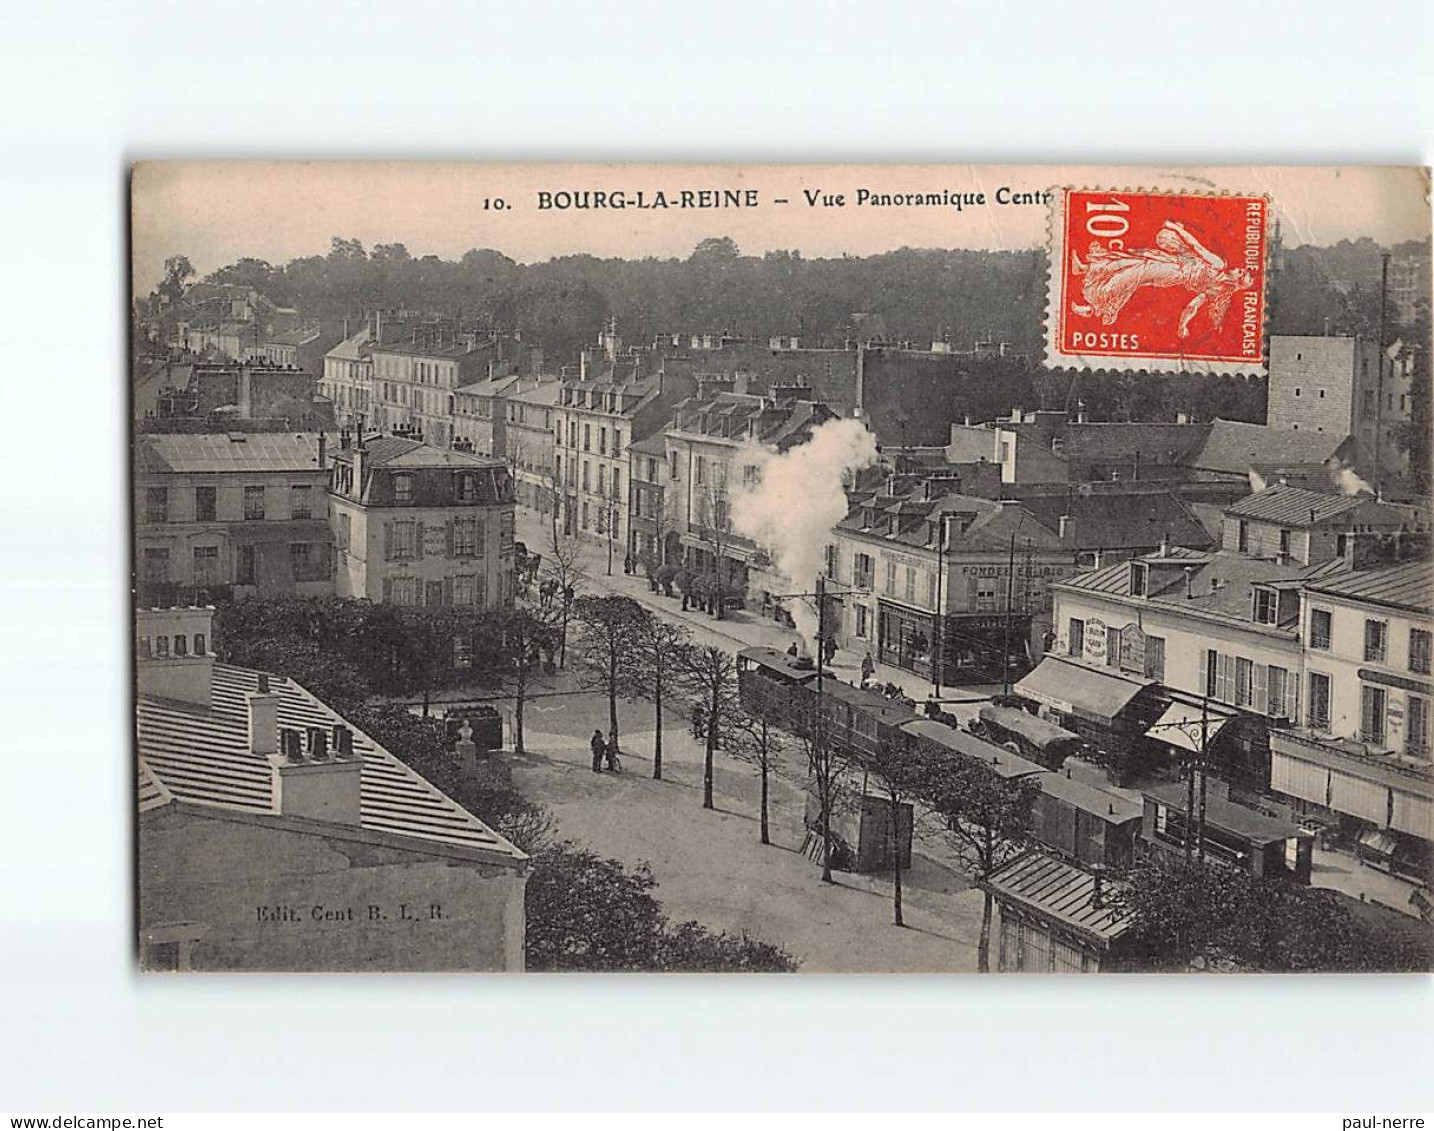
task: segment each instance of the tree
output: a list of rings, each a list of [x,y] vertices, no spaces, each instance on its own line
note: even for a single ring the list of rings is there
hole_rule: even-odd
[[[639,647],[645,610],[633,599],[621,596],[584,596],[577,599],[575,611],[580,627],[574,646],[578,678],[582,686],[599,692],[607,698],[609,710],[609,741],[619,750],[618,699],[633,697],[640,692],[640,685],[630,662],[634,651]]]
[[[796,969],[797,961],[782,948],[747,936],[712,932],[692,921],[671,926],[653,892],[658,882],[645,862],[630,871],[617,860],[604,858],[568,842],[548,847],[535,855],[526,890],[526,967],[538,971],[613,971],[617,970],[745,972],[787,972]]]
[[[556,515],[556,493],[551,549],[545,564],[553,590],[548,600],[555,605],[559,613],[558,660],[559,666],[566,667],[567,657],[568,631],[576,600],[587,577],[583,563],[582,546],[576,536],[560,531]]]
[[[759,775],[759,818],[760,824],[759,843],[770,846],[770,819],[769,815],[770,779],[780,763],[780,758],[787,745],[783,732],[774,725],[764,713],[752,714],[744,710],[735,715],[730,752],[734,757],[755,767]]]
[[[980,885],[984,885],[997,870],[1027,844],[1031,810],[1040,785],[1029,778],[1003,778],[986,765],[970,757],[951,758],[948,754],[920,744],[912,748],[911,790],[930,808],[946,841]],[[993,901],[989,887],[984,887],[983,913],[978,948],[978,970],[989,972],[989,948]]]
[[[702,704],[705,715],[705,738],[703,796],[703,808],[714,809],[713,790],[715,754],[735,727],[741,711],[738,695],[735,656],[719,646],[702,645],[686,647],[680,654],[678,664],[682,686]]]
[[[186,282],[196,274],[188,258],[183,255],[169,256],[164,261],[164,276],[158,288],[160,294],[168,299],[171,304],[178,302],[184,297]]]
[[[893,921],[895,926],[903,926],[902,849],[904,828],[901,818],[903,807],[911,802],[910,790],[915,786],[916,762],[916,741],[911,735],[899,741],[882,740],[874,752],[858,759],[864,770],[879,782],[885,794],[889,810],[889,829],[893,851]]]
[[[545,608],[519,603],[499,616],[494,630],[500,642],[497,670],[499,682],[514,701],[513,732],[515,754],[525,754],[525,708],[532,682],[541,671],[541,657],[544,652],[551,652],[555,644],[557,609],[551,606]]]
[[[683,626],[669,622],[642,608],[635,640],[635,650],[632,660],[636,691],[653,703],[655,732],[653,766],[653,780],[662,780],[663,707],[666,695],[678,675],[677,666],[684,649],[688,646],[688,633]]]
[[[702,595],[710,603],[710,610],[715,619],[723,619],[724,613],[726,559],[725,552],[731,540],[730,523],[730,508],[725,481],[725,468],[717,464],[713,470],[714,481],[705,487],[699,498],[700,515],[704,540],[710,546],[714,564],[713,571]]]
[[[822,882],[833,883],[833,821],[841,796],[841,782],[852,764],[851,751],[841,744],[831,740],[828,734],[821,696],[816,696],[811,702],[803,718],[798,721],[798,732],[807,754],[809,789],[817,798],[819,834],[822,840]]]

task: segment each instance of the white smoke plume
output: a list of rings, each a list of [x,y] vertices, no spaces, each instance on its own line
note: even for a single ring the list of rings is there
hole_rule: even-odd
[[[1334,483],[1344,495],[1351,496],[1363,493],[1374,495],[1375,491],[1371,485],[1356,474],[1351,467],[1345,466],[1332,471],[1331,475]]]
[[[1256,471],[1252,468],[1248,472],[1249,481],[1251,493],[1257,493],[1266,489],[1267,483],[1265,479]]]
[[[731,508],[732,529],[770,552],[776,569],[790,592],[810,592],[824,567],[823,552],[833,526],[847,515],[844,476],[876,463],[878,456],[875,437],[860,420],[832,418],[815,428],[807,441],[782,453],[760,448],[749,460],[759,467],[759,481],[753,488],[735,491]],[[817,634],[817,618],[814,603],[791,601],[786,604],[809,647],[814,646]]]

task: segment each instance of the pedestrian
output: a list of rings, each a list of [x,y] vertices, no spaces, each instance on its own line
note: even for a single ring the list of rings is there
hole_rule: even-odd
[[[875,673],[875,664],[868,650],[863,659],[861,665],[861,672],[862,682],[865,683],[873,677]]]
[[[797,642],[792,642],[787,650],[787,654],[792,657],[795,658],[799,656],[799,650]]]
[[[705,736],[705,710],[701,703],[694,703],[691,710],[691,722],[692,738],[700,740]]]
[[[617,733],[613,730],[605,746],[605,752],[607,769],[612,772],[618,772],[621,768],[619,756]]]
[[[833,638],[828,638],[823,645],[824,651],[825,663],[830,667],[837,652],[837,647]]]
[[[606,745],[601,729],[596,729],[590,741],[590,745],[592,756],[591,768],[593,773],[601,773],[603,759],[606,752]]]

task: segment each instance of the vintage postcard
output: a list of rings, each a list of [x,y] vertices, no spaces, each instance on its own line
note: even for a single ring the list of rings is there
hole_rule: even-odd
[[[531,165],[156,161],[133,167],[131,393],[138,964],[147,971],[1302,972],[1429,970],[1434,823],[1429,171],[1418,168]]]

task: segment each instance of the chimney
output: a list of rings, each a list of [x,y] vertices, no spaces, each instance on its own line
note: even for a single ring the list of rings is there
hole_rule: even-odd
[[[1159,546],[1159,556],[1162,558],[1169,558],[1171,548],[1168,531],[1166,531],[1162,536]]]
[[[250,366],[242,363],[239,368],[238,383],[238,400],[239,418],[249,420],[252,416],[252,382]]]
[[[347,727],[309,726],[305,732],[286,727],[279,731],[279,748],[270,758],[274,769],[278,811],[281,816],[358,826],[361,821],[362,759],[353,753],[351,735]],[[331,734],[336,738],[334,748],[328,746]]]
[[[211,704],[212,678],[214,659],[211,649],[213,605],[166,608],[140,608],[135,612],[135,633],[138,650],[137,667],[138,692],[142,696],[172,700],[209,708]]]
[[[1176,423],[1180,425],[1185,425],[1190,423],[1189,414],[1185,412],[1179,412],[1176,416]]]
[[[1074,538],[1074,520],[1072,516],[1066,514],[1059,516],[1058,525],[1058,535],[1063,542]]]
[[[326,433],[320,432],[318,440],[318,445],[317,462],[320,471],[327,471],[327,440]]]
[[[270,690],[270,676],[266,673],[259,673],[257,691],[247,695],[249,748],[253,753],[261,755],[272,755],[278,750],[278,708],[281,697]]]
[[[1103,887],[1103,871],[1098,868],[1093,871],[1092,876],[1093,885],[1092,889],[1091,902],[1092,908],[1098,909],[1103,907],[1104,894]]]
[[[1193,580],[1194,568],[1187,565],[1184,569],[1185,591],[1186,600],[1193,599]]]

